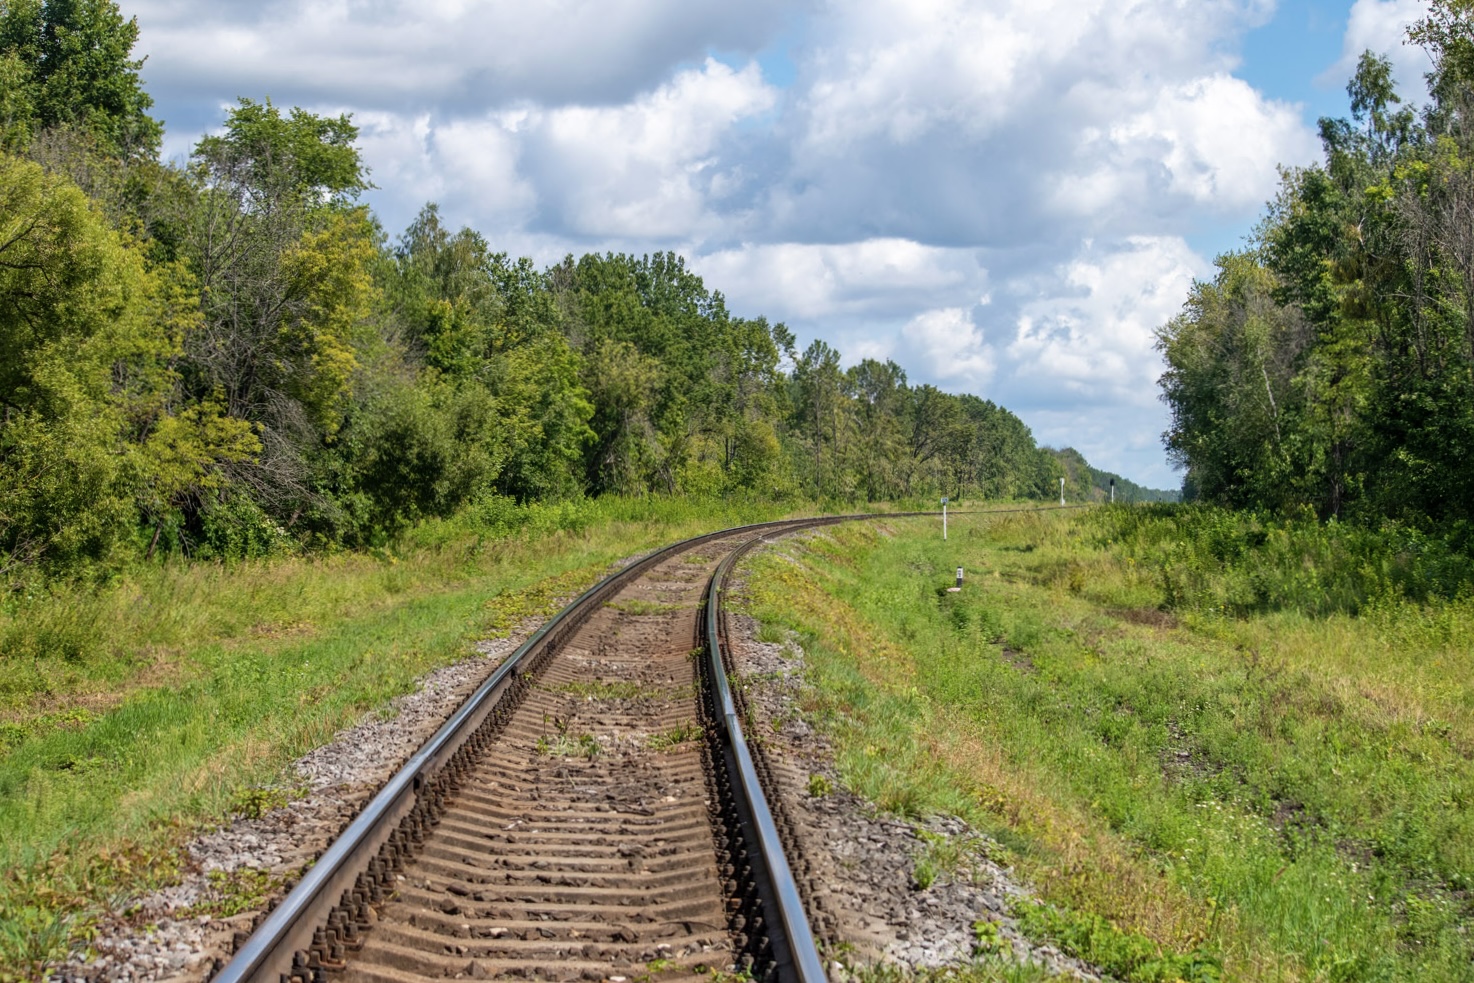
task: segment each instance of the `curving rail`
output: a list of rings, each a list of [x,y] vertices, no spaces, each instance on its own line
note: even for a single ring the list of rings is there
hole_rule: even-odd
[[[369,923],[368,906],[384,897],[403,857],[411,854],[445,809],[446,800],[468,770],[473,756],[484,749],[495,729],[509,718],[537,671],[589,616],[626,584],[673,555],[711,541],[749,533],[781,532],[865,518],[900,517],[894,513],[775,521],[727,529],[684,540],[649,555],[593,586],[520,645],[388,782],[330,846],[279,905],[248,935],[237,935],[235,956],[212,978],[215,983],[279,983],[290,979],[314,980],[340,965],[344,950],[358,942],[358,928]],[[773,850],[759,846],[757,851],[768,857]]]
[[[705,672],[720,749],[727,761],[732,798],[753,849],[748,854],[755,862],[754,876],[760,889],[773,967],[780,979],[822,983],[827,978],[796,879],[791,869],[754,760],[743,731],[741,718],[727,674],[728,670],[721,643],[720,600],[737,560],[764,540],[760,537],[748,541],[724,559],[710,581],[705,606]]]
[[[707,731],[715,767],[726,771],[717,781],[730,822],[727,890],[736,898],[731,927],[739,946],[765,978],[818,983],[826,976],[797,884],[742,728],[740,709],[726,675],[720,633],[720,595],[737,560],[768,535],[857,520],[927,516],[938,513],[914,512],[836,516],[757,523],[697,536],[656,551],[592,586],[518,647],[380,790],[250,936],[238,932],[234,957],[213,978],[214,983],[283,983],[324,980],[326,971],[343,967],[345,953],[361,945],[360,931],[374,920],[369,908],[391,894],[397,873],[444,814],[449,799],[523,699],[539,671],[604,602],[663,561],[708,542],[752,534],[720,564],[707,587],[703,622]]]

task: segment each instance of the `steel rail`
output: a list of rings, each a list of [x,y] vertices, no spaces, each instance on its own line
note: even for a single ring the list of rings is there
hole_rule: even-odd
[[[438,779],[463,768],[466,745],[487,721],[508,713],[503,696],[520,694],[532,672],[596,610],[628,582],[673,555],[711,541],[749,533],[784,532],[854,520],[914,517],[934,513],[876,513],[755,523],[696,536],[655,551],[589,588],[518,647],[381,789],[325,851],[287,895],[238,946],[232,959],[212,977],[212,983],[281,983],[296,975],[308,980],[321,977],[324,950],[341,947],[341,933],[354,934],[345,911],[360,910],[377,894],[364,877],[382,874],[375,866],[386,851],[391,855],[412,852],[426,825],[433,824],[442,809],[445,793]],[[760,787],[752,784],[751,807],[762,806],[754,815],[759,841],[757,851],[774,871],[785,871],[787,866]],[[813,941],[799,903],[796,917],[790,908],[774,923],[788,939]],[[741,735],[740,724],[730,708],[723,715],[729,734]],[[725,693],[723,708],[732,707],[724,671],[712,674]],[[810,971],[818,953],[797,959]],[[823,980],[821,963],[818,976],[804,976],[803,980]],[[746,749],[739,739],[732,747]]]
[[[674,555],[711,541],[758,533],[722,561],[708,588],[706,612],[708,666],[714,714],[734,776],[733,792],[760,876],[759,892],[779,979],[823,983],[825,971],[745,736],[722,661],[717,626],[722,585],[737,560],[769,533],[781,533],[845,522],[939,516],[940,511],[853,514],[755,523],[691,537],[653,552],[592,586],[522,643],[391,778],[314,863],[284,899],[238,944],[231,960],[212,977],[212,983],[283,983],[295,975],[308,980],[321,977],[324,951],[340,949],[343,937],[353,938],[350,913],[380,896],[369,878],[382,877],[381,858],[413,853],[426,826],[435,823],[447,795],[439,780],[464,768],[467,745],[487,723],[503,721],[533,673],[604,601],[647,570]],[[1038,508],[952,512],[956,514],[1055,511],[1060,506]]]
[[[731,772],[733,797],[753,850],[749,852],[758,886],[777,979],[783,983],[826,983],[826,973],[798,886],[743,731],[723,657],[719,625],[722,594],[735,563],[764,538],[755,537],[724,558],[711,579],[705,605],[705,658],[714,718],[720,729],[720,738]]]

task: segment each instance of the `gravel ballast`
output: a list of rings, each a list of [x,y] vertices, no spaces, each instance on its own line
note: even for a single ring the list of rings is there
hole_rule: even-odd
[[[399,697],[293,763],[291,800],[256,817],[241,816],[189,842],[184,876],[179,883],[131,901],[123,909],[107,913],[86,953],[78,953],[50,976],[57,983],[97,983],[161,981],[192,983],[206,979],[227,957],[236,932],[249,930],[254,919],[275,904],[347,823],[423,743],[541,622],[528,622],[506,638],[477,643],[475,655],[424,675],[413,692]],[[239,906],[242,885],[255,886],[255,904],[229,917],[193,912]]]
[[[975,923],[985,921],[996,925],[996,938],[1019,962],[1037,964],[1057,975],[1096,982],[1101,972],[1049,945],[1037,944],[1022,935],[1008,909],[1017,899],[1032,897],[1030,890],[1013,880],[1009,870],[990,858],[998,851],[994,842],[957,817],[935,816],[919,823],[886,814],[843,788],[830,743],[804,719],[801,700],[805,687],[803,649],[791,638],[781,643],[758,641],[755,620],[735,611],[728,616],[734,664],[740,675],[754,731],[764,734],[763,749],[779,788],[768,793],[782,801],[819,894],[816,934],[831,939],[831,948],[843,954],[830,963],[830,979],[846,979],[867,965],[886,964],[912,972],[964,965],[978,958]],[[917,860],[929,846],[947,840],[947,854],[956,861],[923,888],[918,880]]]

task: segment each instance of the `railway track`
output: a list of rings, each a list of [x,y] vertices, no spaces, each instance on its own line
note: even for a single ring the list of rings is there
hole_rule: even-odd
[[[803,903],[804,890],[788,866],[781,823],[764,799],[758,761],[743,739],[740,710],[722,665],[721,585],[738,556],[765,537],[861,516],[766,523],[697,537],[650,555],[590,589],[514,652],[383,789],[251,935],[237,936],[235,957],[213,977],[215,983],[319,983],[399,983],[429,979],[690,979],[735,967],[764,979],[818,981],[825,978]]]

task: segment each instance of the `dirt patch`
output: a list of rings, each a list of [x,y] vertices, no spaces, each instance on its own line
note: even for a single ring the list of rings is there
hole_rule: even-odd
[[[1003,660],[1021,672],[1028,674],[1036,673],[1037,669],[1031,658],[1025,653],[1012,648],[1005,643],[1001,643],[1000,653]]]
[[[1174,719],[1166,724],[1170,740],[1159,752],[1159,759],[1162,776],[1170,783],[1174,783],[1211,778],[1224,771],[1222,765],[1208,758]]]
[[[1098,971],[1050,946],[1034,944],[1020,933],[1008,910],[1015,899],[1031,896],[992,856],[997,845],[956,817],[938,816],[917,823],[886,814],[842,788],[831,745],[804,717],[800,709],[804,687],[804,654],[792,639],[782,644],[756,641],[754,619],[735,612],[729,616],[734,660],[743,682],[754,729],[765,735],[763,748],[779,788],[767,791],[782,802],[802,847],[799,876],[806,881],[816,931],[825,941],[832,979],[848,979],[862,967],[884,964],[910,971],[968,964],[980,955],[978,921],[994,926],[982,934],[986,948],[1076,979],[1100,980]]]
[[[1179,627],[1180,623],[1176,617],[1169,612],[1154,608],[1131,608],[1127,609],[1113,609],[1108,613],[1112,616],[1129,623],[1161,629],[1171,629]]]
[[[317,628],[309,622],[292,621],[259,622],[252,626],[248,635],[253,639],[280,640],[290,638],[304,638],[315,634]]]

